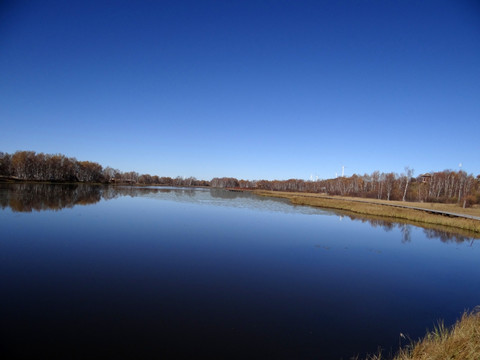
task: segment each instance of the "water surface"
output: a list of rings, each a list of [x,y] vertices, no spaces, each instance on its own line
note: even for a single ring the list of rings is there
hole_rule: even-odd
[[[398,347],[400,332],[417,339],[441,317],[449,325],[465,310],[480,304],[479,242],[469,236],[380,220],[365,220],[326,210],[289,205],[288,201],[214,189],[196,189],[70,186],[64,185],[4,185],[0,186],[0,327],[5,336],[1,340],[1,352],[11,358],[43,353],[64,358],[79,358],[93,356],[142,358],[179,357],[305,359],[347,359],[354,355],[375,352],[379,346],[387,350]]]

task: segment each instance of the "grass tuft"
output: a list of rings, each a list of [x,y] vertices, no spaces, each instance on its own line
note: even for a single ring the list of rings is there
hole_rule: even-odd
[[[480,313],[477,308],[474,312],[465,312],[460,319],[451,328],[445,327],[444,323],[440,321],[436,327],[423,338],[406,346],[401,348],[393,360],[480,360]],[[367,356],[366,360],[385,360],[390,358],[384,357],[380,351],[378,354]]]

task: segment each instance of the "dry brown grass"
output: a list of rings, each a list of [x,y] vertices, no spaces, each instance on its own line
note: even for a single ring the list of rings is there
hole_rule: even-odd
[[[342,197],[328,197],[317,194],[311,194],[270,191],[255,191],[257,195],[285,198],[289,199],[293,204],[300,205],[304,205],[343,210],[361,214],[385,217],[435,225],[447,226],[471,231],[476,233],[480,233],[480,221],[471,219],[459,218],[433,214],[418,210],[388,206],[394,204],[399,205],[417,206],[428,209],[431,205],[431,209],[454,212],[460,213],[459,209],[466,210],[473,210],[458,207],[454,209],[450,208],[448,204],[407,203],[401,202],[389,202],[378,200],[363,199]],[[438,205],[445,205],[445,208],[435,207]],[[468,215],[480,215],[475,212]]]
[[[454,324],[451,328],[447,328],[441,323],[432,331],[427,334],[424,338],[405,347],[400,349],[398,354],[392,359],[397,360],[480,360],[480,314],[478,310],[470,313],[464,313],[461,319]],[[368,360],[380,360],[387,359],[380,354],[367,357]]]
[[[480,205],[474,205],[469,208],[464,208],[456,204],[433,203],[427,202],[411,202],[379,200],[379,199],[364,198],[340,196],[328,196],[328,198],[333,198],[341,200],[349,200],[359,202],[377,203],[378,204],[407,206],[423,208],[427,209],[444,211],[480,217]],[[269,196],[275,196],[274,193],[285,194],[292,196],[310,197],[319,198],[325,198],[326,194],[310,193],[267,191],[259,190],[258,193],[264,192],[269,194]]]
[[[477,204],[469,208],[464,208],[456,204],[431,203],[425,202],[412,202],[392,201],[373,199],[364,199],[348,197],[338,197],[346,200],[352,199],[359,200],[363,200],[376,203],[390,205],[398,205],[402,206],[407,205],[407,206],[423,208],[427,209],[443,211],[468,215],[480,217],[480,208]]]

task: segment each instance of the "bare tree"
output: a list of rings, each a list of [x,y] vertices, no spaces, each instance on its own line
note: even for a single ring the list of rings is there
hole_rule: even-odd
[[[390,197],[395,183],[396,177],[394,173],[390,173],[386,174],[384,179],[387,196],[387,200],[390,200]]]
[[[404,174],[405,180],[405,185],[404,192],[403,196],[402,201],[405,201],[408,188],[408,186],[415,170],[411,169],[407,166],[406,168],[405,166],[405,176]]]

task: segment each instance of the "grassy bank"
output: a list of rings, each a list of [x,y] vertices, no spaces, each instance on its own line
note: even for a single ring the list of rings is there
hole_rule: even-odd
[[[465,313],[451,328],[447,328],[441,323],[432,331],[427,333],[425,337],[400,349],[398,353],[393,359],[396,360],[443,360],[447,359],[470,360],[476,360],[480,359],[480,313],[478,312]],[[383,360],[388,358],[379,354],[367,357],[368,360]]]
[[[265,191],[259,190],[254,193],[263,196],[269,196],[289,199],[294,205],[304,205],[342,210],[349,211],[357,214],[370,215],[433,225],[437,225],[451,227],[465,230],[480,234],[480,221],[476,220],[438,215],[419,210],[393,207],[388,205],[397,205],[396,202],[389,202],[378,200],[337,197],[328,197],[317,194],[303,194],[287,192]],[[427,209],[453,212],[476,216],[480,216],[480,209],[464,209],[460,207],[454,207],[449,204],[411,203],[404,203],[398,202],[402,205],[406,205],[420,207]]]

